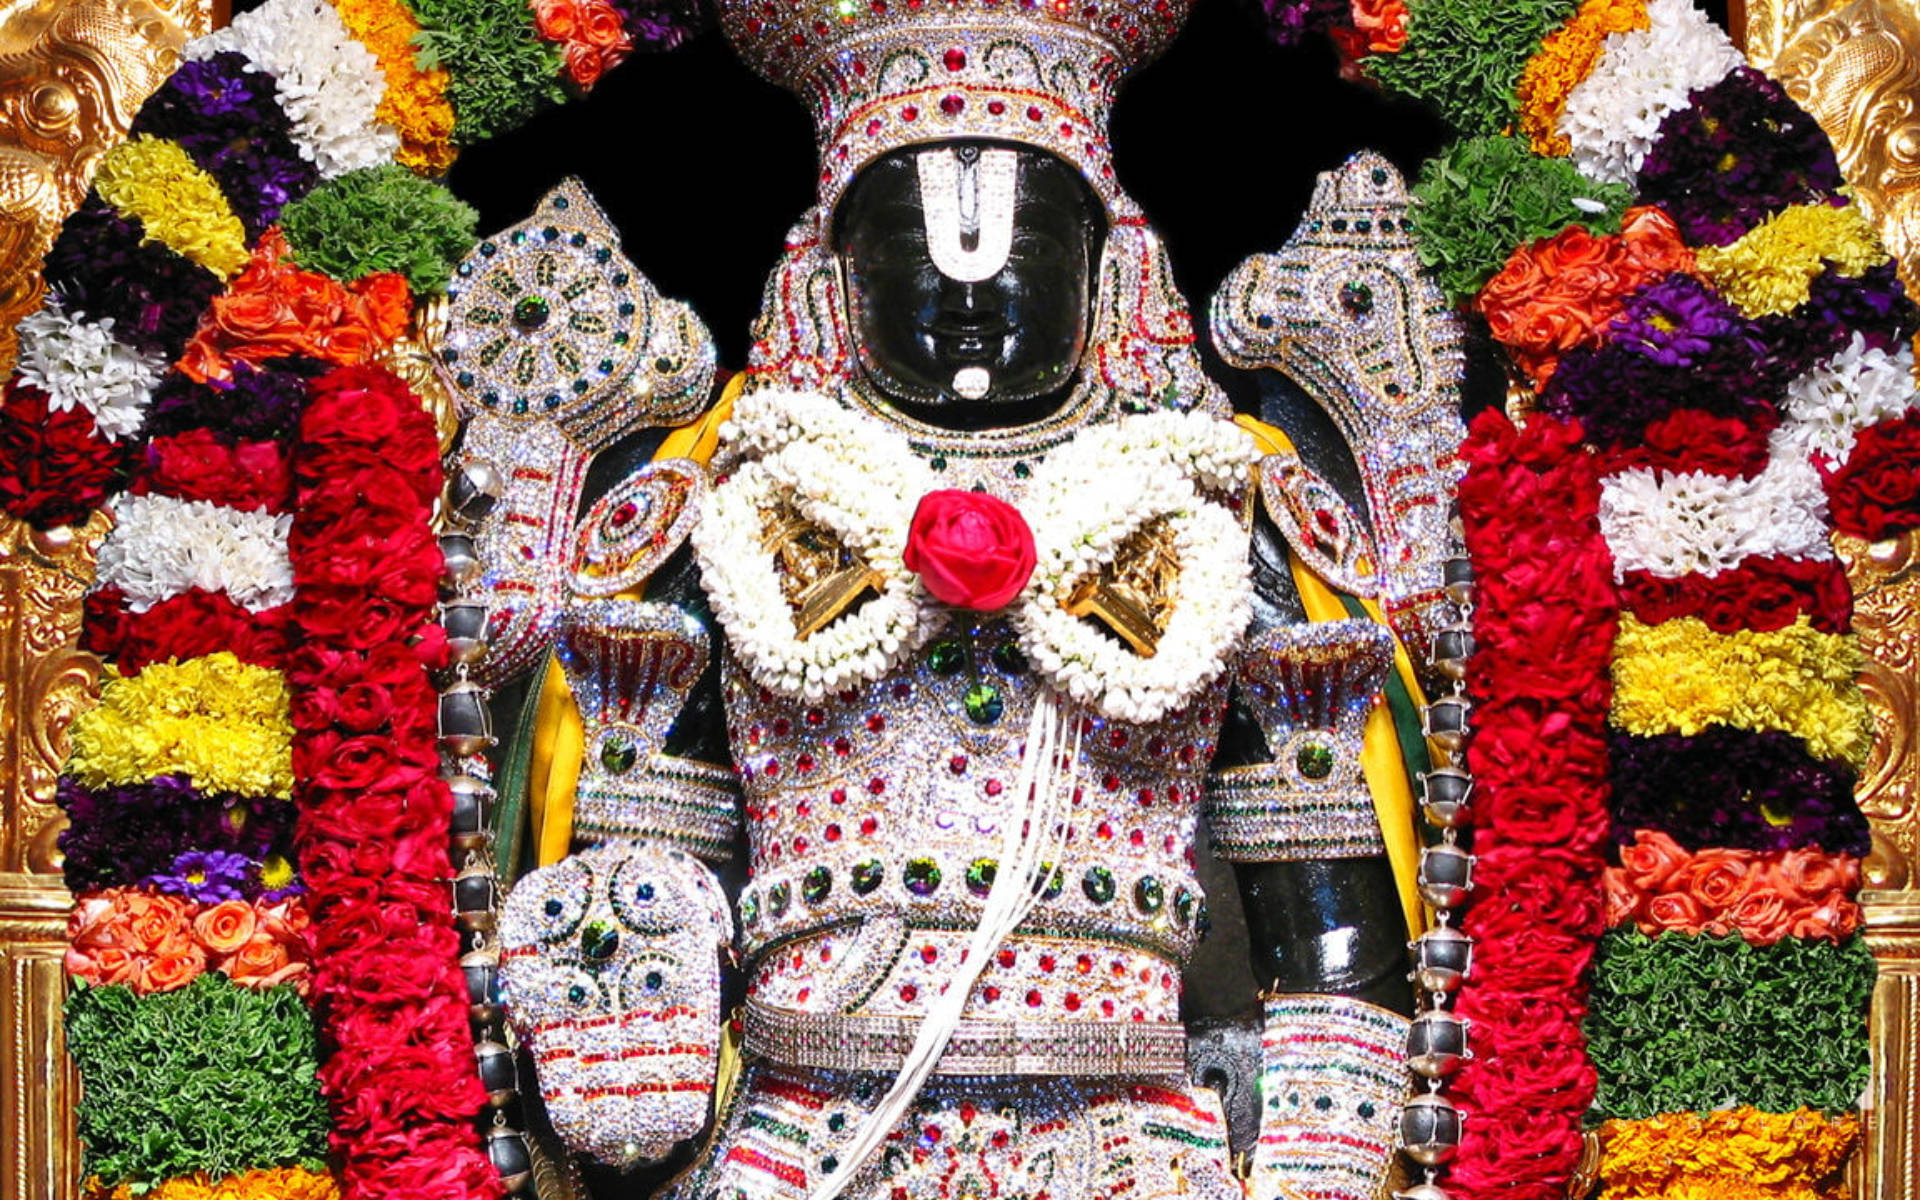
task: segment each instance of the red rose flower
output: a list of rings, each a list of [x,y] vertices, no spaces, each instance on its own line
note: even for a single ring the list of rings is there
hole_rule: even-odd
[[[913,516],[903,558],[906,568],[919,574],[928,591],[945,604],[981,611],[1002,609],[1025,587],[1037,562],[1032,532],[1017,508],[986,494],[951,489],[932,492],[922,498]]]
[[[1884,540],[1920,526],[1920,413],[1910,412],[1900,419],[1883,421],[1861,432],[1847,461],[1839,468],[1821,467],[1835,525],[1839,531],[1871,541]]]

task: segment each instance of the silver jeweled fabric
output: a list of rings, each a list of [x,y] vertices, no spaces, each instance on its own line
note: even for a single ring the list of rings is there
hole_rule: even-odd
[[[700,623],[674,605],[605,599],[574,605],[564,614],[556,651],[582,718],[585,746],[575,805],[575,842],[646,839],[677,846],[715,863],[731,856],[738,827],[738,789],[732,770],[663,753],[662,746],[709,661],[709,637]]]
[[[689,855],[663,845],[622,843],[593,848],[524,876],[509,894],[500,915],[501,987],[515,1029],[529,1046],[552,1127],[570,1147],[609,1164],[626,1166],[663,1156],[678,1142],[698,1134],[709,1118],[716,1075],[721,1016],[721,957],[732,937],[732,923],[724,893],[705,866]]]
[[[1207,814],[1217,856],[1229,861],[1260,862],[1372,856],[1384,852],[1384,841],[1360,760],[1365,724],[1382,699],[1381,687],[1393,664],[1393,639],[1385,627],[1363,619],[1288,627],[1266,633],[1245,649],[1235,676],[1242,698],[1265,735],[1271,762],[1225,769],[1208,777]]]
[[[1342,996],[1300,995],[1268,997],[1264,1011],[1260,1139],[1253,1155],[1248,1189],[1250,1197],[1312,1197],[1316,1200],[1375,1200],[1390,1168],[1399,1111],[1410,1086],[1404,1051],[1410,1023],[1404,1016]]]

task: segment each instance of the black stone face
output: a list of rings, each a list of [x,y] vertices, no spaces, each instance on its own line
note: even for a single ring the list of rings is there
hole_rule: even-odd
[[[915,155],[928,147],[911,147],[881,158],[866,169],[847,191],[836,216],[836,246],[845,270],[850,318],[863,371],[883,395],[909,415],[949,429],[979,429],[1027,423],[1050,414],[1066,399],[1088,336],[1095,264],[1104,238],[1105,215],[1087,184],[1072,168],[1042,151],[1019,147],[1013,242],[1007,265],[989,280],[966,284],[944,276],[930,258]],[[977,400],[957,396],[952,387],[957,371],[978,366],[990,372],[990,390]],[[952,142],[964,157],[988,147],[986,142]]]

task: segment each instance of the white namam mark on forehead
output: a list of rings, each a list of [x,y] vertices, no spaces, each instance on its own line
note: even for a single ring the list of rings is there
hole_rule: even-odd
[[[924,151],[915,155],[929,256],[939,271],[956,282],[973,283],[989,280],[1006,266],[1012,246],[1018,160],[1014,150],[986,149],[965,163],[951,147]],[[974,240],[971,250],[965,246],[968,235]]]

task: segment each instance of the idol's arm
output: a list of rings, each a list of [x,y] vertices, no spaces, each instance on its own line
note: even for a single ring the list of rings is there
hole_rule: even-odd
[[[1252,541],[1257,610],[1208,787],[1208,814],[1217,854],[1233,863],[1245,913],[1253,977],[1264,985],[1259,1141],[1253,1152],[1254,1195],[1284,1198],[1308,1195],[1362,1200],[1375,1194],[1390,1164],[1398,1108],[1408,1089],[1403,1047],[1414,1000],[1407,976],[1407,919],[1359,761],[1366,723],[1392,661],[1391,634],[1371,621],[1300,622],[1283,541],[1262,513]]]

